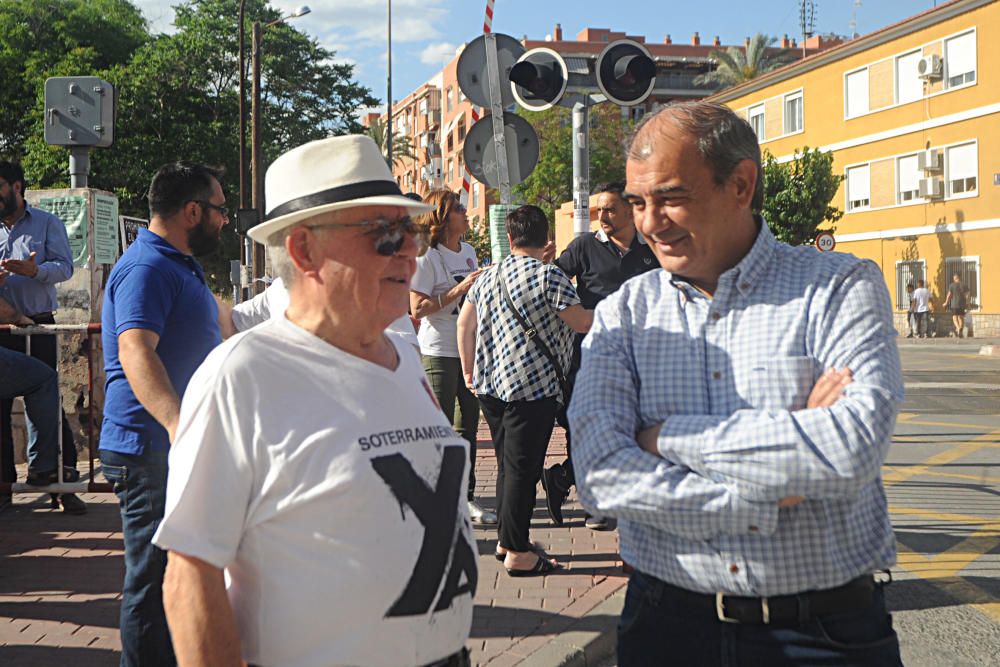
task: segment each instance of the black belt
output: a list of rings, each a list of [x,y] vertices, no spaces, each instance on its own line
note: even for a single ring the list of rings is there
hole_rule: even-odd
[[[710,612],[721,622],[749,624],[802,624],[820,615],[862,610],[872,604],[875,585],[873,575],[863,575],[839,587],[790,595],[757,598],[718,594],[706,594],[689,591],[662,581],[644,573],[639,573],[642,577],[655,581],[661,585],[664,593],[692,607]]]

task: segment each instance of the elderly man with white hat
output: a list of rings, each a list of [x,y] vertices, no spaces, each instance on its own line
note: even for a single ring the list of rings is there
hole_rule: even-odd
[[[312,142],[280,156],[266,173],[267,220],[249,232],[255,241],[286,248],[279,270],[290,294],[285,314],[229,339],[212,353],[194,376],[183,402],[177,435],[171,451],[166,513],[153,542],[169,552],[163,600],[180,665],[312,667],[338,665],[465,665],[477,575],[477,554],[465,503],[468,444],[455,433],[436,405],[413,347],[383,334],[388,324],[405,313],[421,235],[409,217],[430,207],[402,196],[375,143],[363,136],[345,136]]]

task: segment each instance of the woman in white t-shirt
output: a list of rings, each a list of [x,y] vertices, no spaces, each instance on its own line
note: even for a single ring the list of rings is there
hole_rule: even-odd
[[[444,189],[429,194],[424,201],[435,209],[416,220],[430,230],[429,246],[425,254],[417,259],[417,269],[411,283],[410,312],[421,321],[418,336],[423,365],[436,398],[446,416],[470,446],[470,471],[468,483],[468,504],[473,523],[496,524],[496,513],[483,509],[475,500],[475,451],[480,409],[479,402],[466,386],[462,376],[456,334],[458,314],[467,293],[480,273],[474,248],[460,240],[470,227],[466,211],[455,193]]]

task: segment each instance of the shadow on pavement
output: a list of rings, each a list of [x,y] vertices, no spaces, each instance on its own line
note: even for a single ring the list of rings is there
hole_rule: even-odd
[[[0,663],[6,667],[37,667],[41,665],[70,665],[74,667],[111,667],[119,664],[119,654],[114,651],[102,649],[94,649],[82,647],[63,647],[32,645],[6,645],[0,647]]]
[[[890,612],[897,612],[959,606],[971,604],[995,604],[1000,597],[1000,582],[996,578],[972,576],[974,577],[956,577],[936,578],[931,581],[918,579],[895,581],[886,588],[886,602]],[[959,588],[961,592],[952,596],[947,590],[951,587]]]

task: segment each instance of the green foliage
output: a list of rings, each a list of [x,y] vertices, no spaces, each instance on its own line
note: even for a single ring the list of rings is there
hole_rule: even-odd
[[[229,207],[237,208],[239,187],[239,91],[238,14],[239,0],[187,0],[176,6],[175,33],[152,36],[138,9],[129,0],[0,0],[0,74],[5,82],[4,104],[0,108],[0,157],[22,160],[31,189],[67,187],[68,150],[43,143],[43,82],[48,76],[95,75],[114,83],[118,99],[114,146],[91,151],[90,187],[113,191],[119,197],[121,214],[148,216],[145,194],[154,171],[167,162],[183,159],[224,167],[227,173],[223,183]],[[267,28],[263,33],[261,139],[264,168],[285,150],[316,138],[364,130],[355,117],[356,108],[378,104],[367,89],[354,82],[352,65],[334,63],[335,54],[284,22]],[[215,290],[228,291],[228,259],[238,256],[238,241],[233,224],[224,228],[222,248],[214,255],[201,258]],[[246,0],[246,51],[247,111],[249,116],[252,25],[255,20],[265,24],[282,16],[264,0]]]
[[[563,203],[571,200],[573,195],[572,140],[572,128],[571,109],[556,107],[542,112],[519,111],[532,125],[538,134],[540,149],[539,161],[531,175],[513,190],[523,203],[536,205],[544,210],[550,222],[554,221],[554,213]],[[611,181],[623,181],[625,174],[625,142],[634,124],[623,116],[620,108],[610,103],[590,107],[590,182],[592,186]]]
[[[415,160],[416,156],[414,152],[413,144],[410,138],[399,134],[393,128],[391,132],[392,144],[392,163],[388,166],[399,165],[405,160]],[[380,118],[374,118],[364,132],[379,146],[384,156],[386,154],[387,144],[390,134],[387,130],[386,123]]]
[[[763,157],[764,195],[764,207],[762,213],[777,239],[792,245],[812,244],[821,224],[828,223],[823,230],[835,232],[833,225],[843,216],[843,212],[830,204],[843,179],[843,175],[833,174],[833,154],[806,147],[801,152],[796,149],[797,159],[780,165],[771,153],[766,150]]]
[[[470,219],[470,229],[465,233],[464,241],[470,244],[475,251],[476,256],[480,265],[483,265],[484,259],[492,257],[492,253],[488,227],[486,222],[480,220],[479,216],[472,216]]]
[[[694,78],[695,85],[717,85],[720,89],[746,82],[760,75],[789,63],[794,57],[789,49],[776,49],[772,48],[777,39],[757,32],[751,39],[748,48],[728,47],[725,51],[715,50],[710,54],[710,58],[716,61],[716,70]]]

